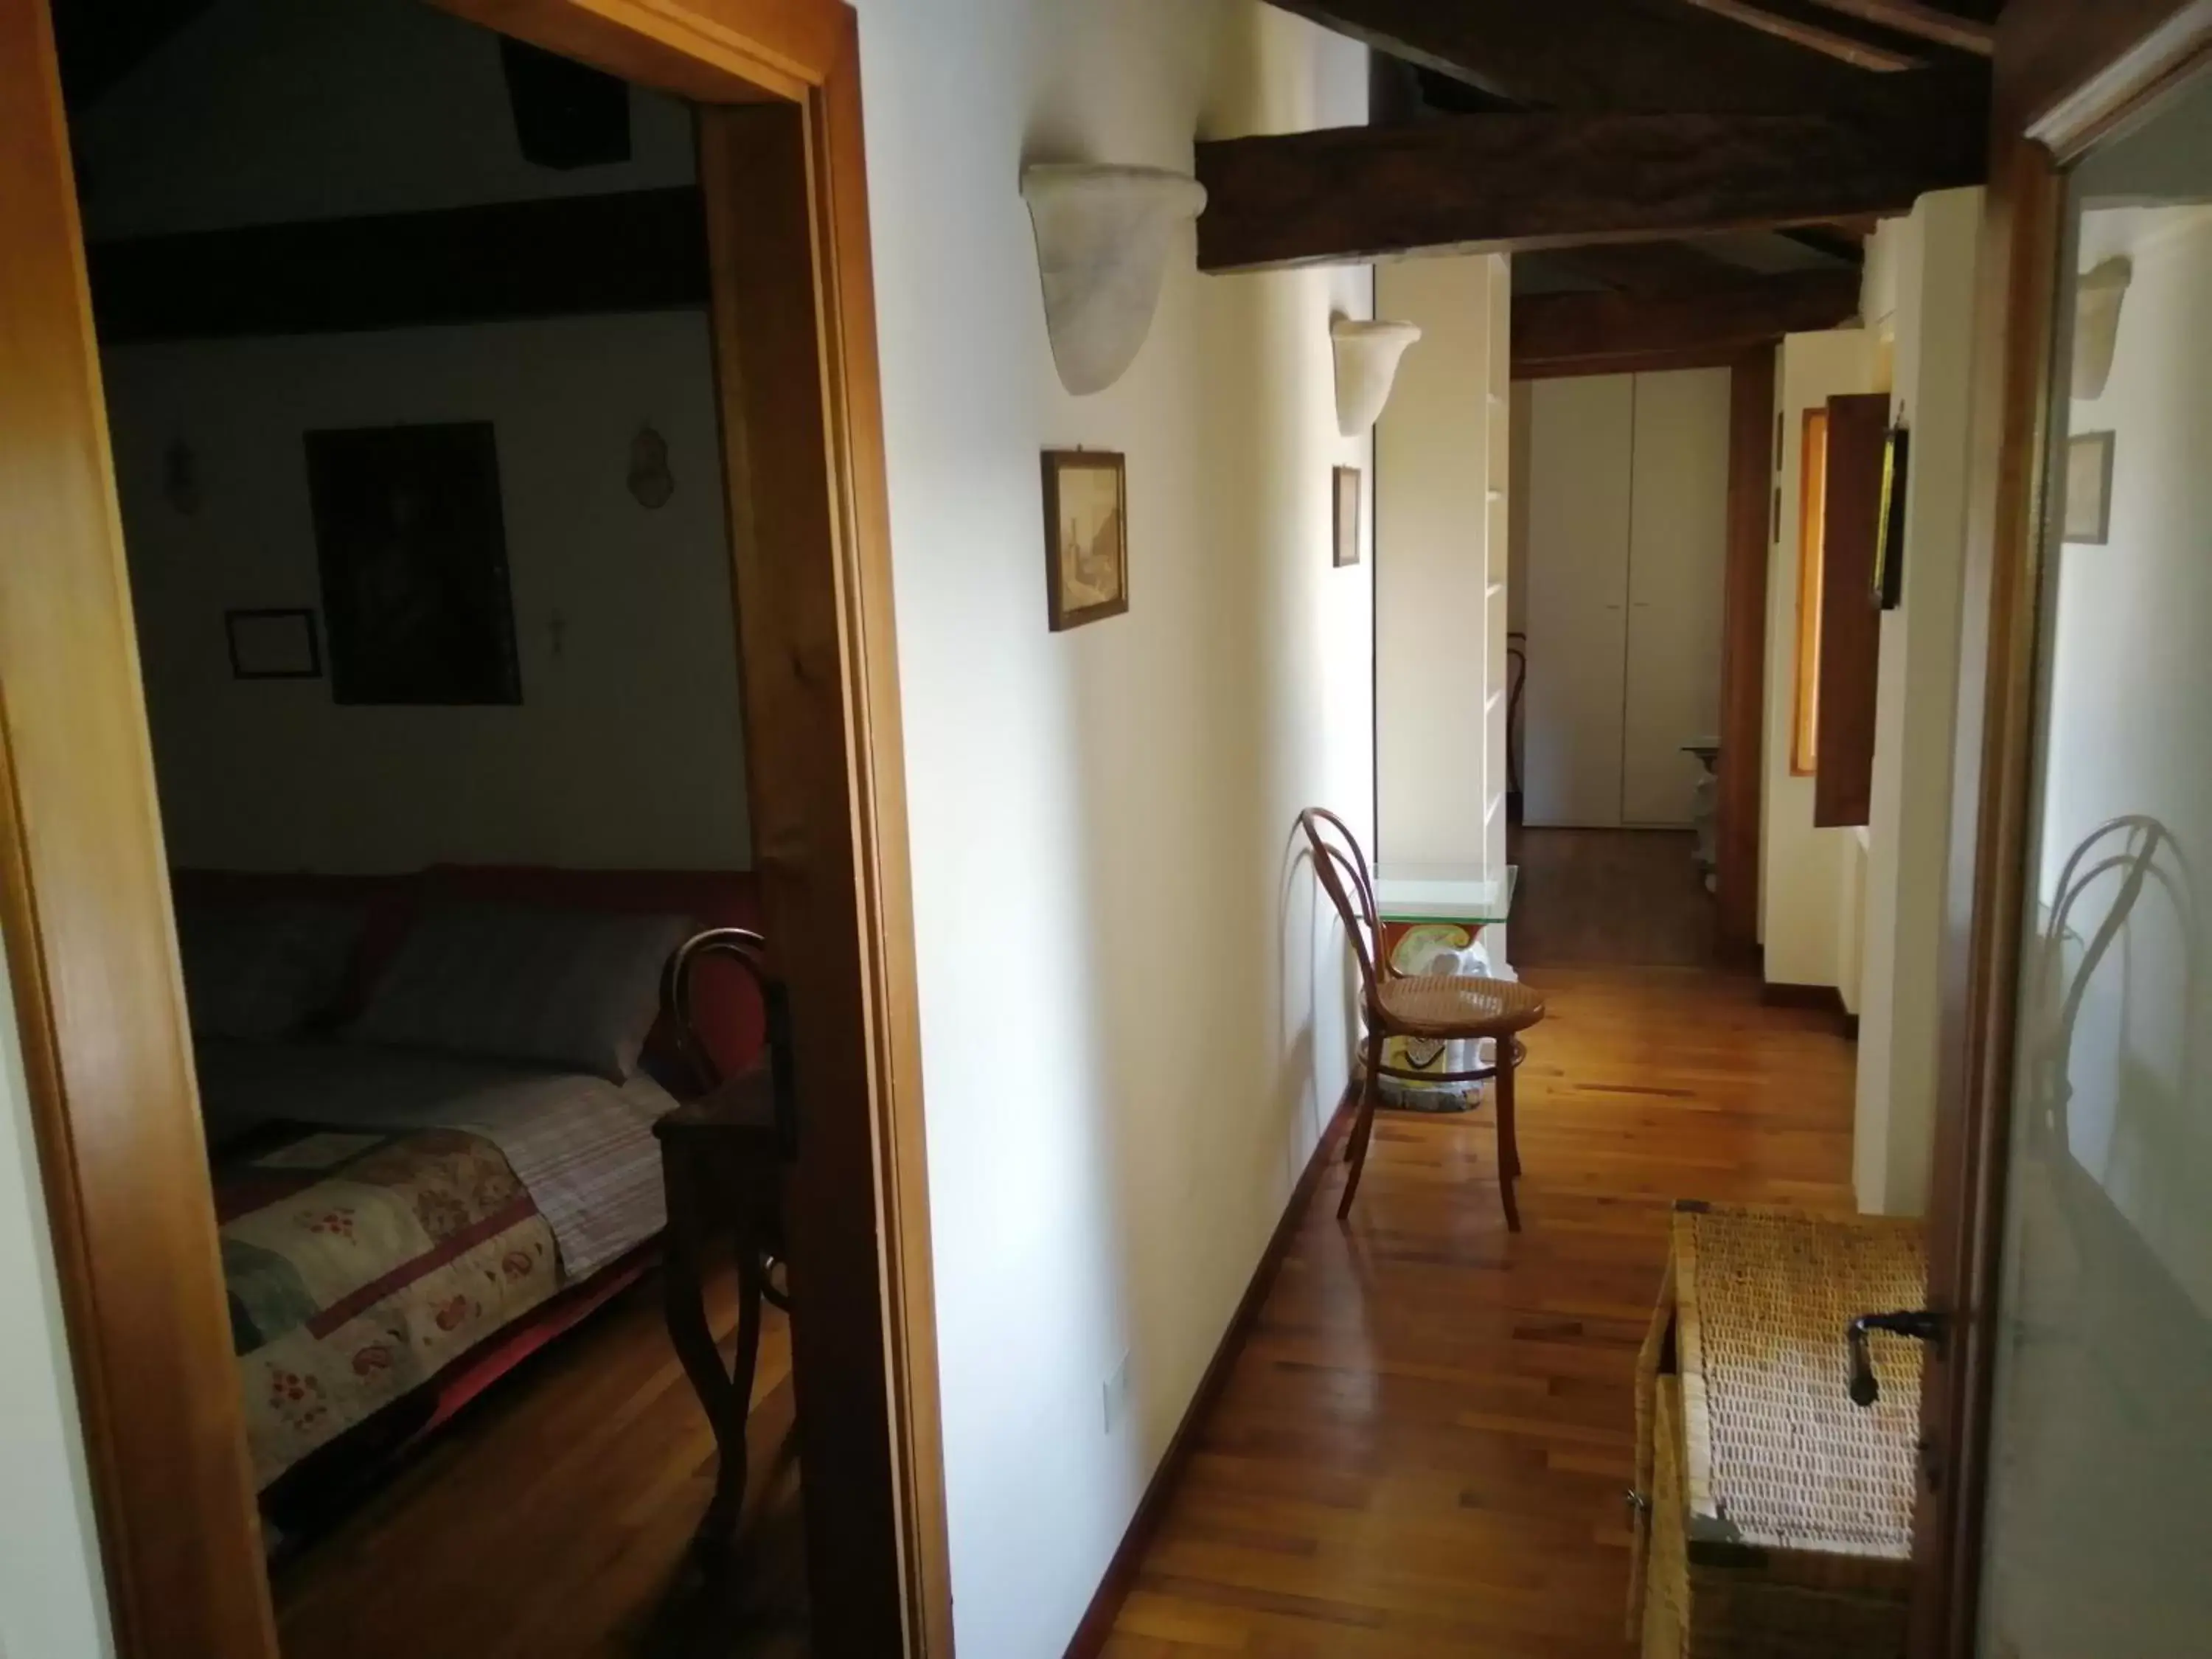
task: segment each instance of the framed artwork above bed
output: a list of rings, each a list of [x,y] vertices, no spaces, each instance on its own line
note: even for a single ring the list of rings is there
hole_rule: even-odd
[[[479,422],[307,432],[305,442],[333,693],[338,704],[512,705],[522,702],[494,427]]]

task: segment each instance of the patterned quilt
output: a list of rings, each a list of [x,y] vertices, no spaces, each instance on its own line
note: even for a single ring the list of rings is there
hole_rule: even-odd
[[[277,1121],[222,1150],[214,1164],[221,1245],[256,1485],[263,1489],[301,1459],[417,1386],[557,1291],[564,1281],[554,1233],[500,1147],[483,1136],[451,1128],[358,1128]]]

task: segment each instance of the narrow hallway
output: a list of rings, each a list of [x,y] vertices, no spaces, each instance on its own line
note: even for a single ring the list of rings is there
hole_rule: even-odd
[[[1530,964],[1524,975],[1547,993],[1551,1017],[1532,1034],[1519,1095],[1524,1233],[1509,1237],[1498,1213],[1492,1109],[1451,1117],[1383,1113],[1352,1219],[1340,1228],[1333,1213],[1344,1166],[1331,1157],[1219,1399],[1194,1431],[1191,1454],[1103,1649],[1115,1659],[1243,1652],[1302,1659],[1480,1655],[1510,1659],[1617,1659],[1624,1654],[1633,1429],[1632,1366],[1660,1280],[1668,1203],[1679,1196],[1848,1209],[1854,1053],[1825,1014],[1761,1006],[1757,980],[1699,969]]]

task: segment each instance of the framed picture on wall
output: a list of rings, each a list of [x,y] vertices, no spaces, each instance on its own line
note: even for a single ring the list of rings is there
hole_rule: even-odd
[[[495,440],[489,422],[307,432],[305,444],[335,701],[341,704],[512,705],[521,700]]]
[[[1355,565],[1360,562],[1364,477],[1358,467],[1339,465],[1333,470],[1333,563],[1338,567]]]
[[[1905,521],[1910,447],[1910,431],[1901,424],[1891,427],[1885,444],[1874,575],[1874,599],[1880,610],[1897,609],[1902,599],[1902,568],[1905,548]]]
[[[1125,459],[1121,453],[1077,450],[1046,451],[1042,459],[1049,629],[1062,631],[1127,612],[1128,606]]]
[[[323,670],[313,611],[304,608],[248,608],[226,611],[225,620],[228,653],[234,679],[314,679],[321,678]]]
[[[2110,526],[2110,500],[2114,460],[2115,433],[2106,431],[2072,436],[2068,441],[2064,505],[2063,540],[2070,544],[2103,545],[2108,543]]]

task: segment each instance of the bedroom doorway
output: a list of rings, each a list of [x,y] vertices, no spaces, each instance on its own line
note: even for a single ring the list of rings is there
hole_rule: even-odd
[[[786,1181],[794,1319],[790,1328],[817,1652],[946,1652],[950,1620],[939,1455],[908,890],[854,20],[837,0],[719,0],[611,9],[568,0],[460,0],[447,10],[696,106],[719,422],[728,490],[758,902],[788,991],[804,1127]],[[251,1659],[276,1651],[241,1440],[228,1311],[208,1187],[200,1127],[76,204],[47,0],[0,0],[0,450],[7,568],[0,575],[0,901],[118,1653]],[[298,642],[266,617],[232,648],[281,662]],[[197,487],[185,463],[172,471],[180,496]]]

